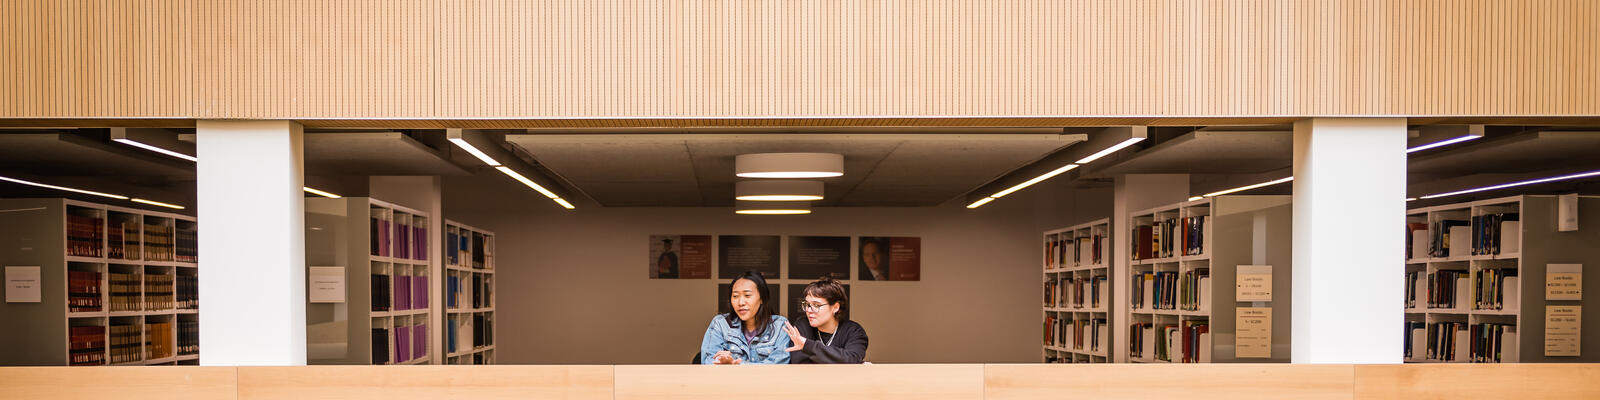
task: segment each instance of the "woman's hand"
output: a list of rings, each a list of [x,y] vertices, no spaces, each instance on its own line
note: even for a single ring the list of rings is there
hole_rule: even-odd
[[[802,350],[806,343],[807,339],[799,333],[797,329],[791,324],[785,324],[785,330],[790,338],[793,345],[785,350],[788,352],[793,352]]]
[[[725,351],[720,351],[714,355],[714,365],[739,365],[741,360],[734,358],[729,351],[723,350]]]

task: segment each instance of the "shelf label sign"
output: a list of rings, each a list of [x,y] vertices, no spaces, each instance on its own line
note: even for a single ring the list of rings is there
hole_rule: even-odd
[[[1272,309],[1268,307],[1241,307],[1236,309],[1236,358],[1271,358],[1272,336]]]
[[[1236,280],[1236,302],[1267,302],[1272,301],[1272,265],[1238,265]]]
[[[1575,357],[1580,356],[1581,322],[1581,306],[1573,305],[1546,305],[1544,355],[1548,357]]]
[[[5,266],[5,297],[7,303],[41,303],[41,275],[39,266]]]
[[[308,275],[309,288],[307,294],[310,303],[344,303],[346,299],[346,280],[344,267],[333,266],[335,267],[310,267]]]
[[[1547,264],[1546,291],[1546,300],[1582,300],[1582,264]]]

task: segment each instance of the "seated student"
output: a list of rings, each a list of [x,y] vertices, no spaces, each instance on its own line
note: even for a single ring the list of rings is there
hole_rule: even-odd
[[[795,344],[787,349],[790,353],[790,364],[816,363],[840,363],[859,364],[863,362],[868,345],[868,337],[861,325],[848,319],[848,303],[843,285],[827,276],[807,285],[804,290],[805,298],[800,306],[805,312],[805,319],[795,318],[785,329],[790,339]]]
[[[790,338],[781,331],[787,320],[773,312],[775,305],[770,302],[771,294],[763,277],[759,272],[749,271],[733,280],[730,301],[733,312],[718,315],[713,318],[704,335],[701,347],[701,364],[787,364],[790,356],[785,349],[790,346]]]

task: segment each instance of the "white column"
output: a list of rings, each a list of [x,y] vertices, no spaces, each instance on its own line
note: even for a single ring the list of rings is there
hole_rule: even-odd
[[[1294,126],[1293,196],[1292,363],[1401,363],[1403,339],[1400,327],[1404,319],[1401,301],[1403,290],[1403,238],[1398,234],[1404,222],[1404,203],[1406,183],[1406,120],[1402,118],[1318,118],[1299,121]]]
[[[1131,276],[1130,259],[1131,245],[1130,217],[1133,212],[1183,201],[1189,196],[1189,176],[1185,174],[1135,174],[1119,176],[1114,179],[1112,230],[1113,243],[1111,277],[1114,288],[1109,310],[1114,316],[1111,329],[1112,339],[1109,353],[1111,362],[1124,363],[1129,362],[1127,349],[1128,329],[1131,322],[1130,288]]]
[[[216,366],[293,366],[306,364],[306,322],[302,126],[291,121],[202,121],[197,122],[199,252],[201,263],[199,275],[201,364]]]

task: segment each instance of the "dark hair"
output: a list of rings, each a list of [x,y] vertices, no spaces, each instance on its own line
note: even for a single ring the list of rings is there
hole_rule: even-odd
[[[748,280],[755,284],[759,296],[762,304],[757,308],[753,317],[757,332],[764,332],[767,328],[772,317],[775,313],[772,308],[771,294],[766,282],[761,273],[756,271],[748,271],[730,281],[730,303],[731,301],[731,288],[740,280]],[[725,316],[727,322],[731,327],[739,318],[737,313],[730,309]]]
[[[840,304],[840,309],[835,318],[841,321],[848,320],[848,311],[849,307],[846,290],[842,284],[830,277],[825,276],[815,281],[810,283],[805,287],[803,292],[804,296],[810,296],[820,298],[826,301],[830,304]]]

